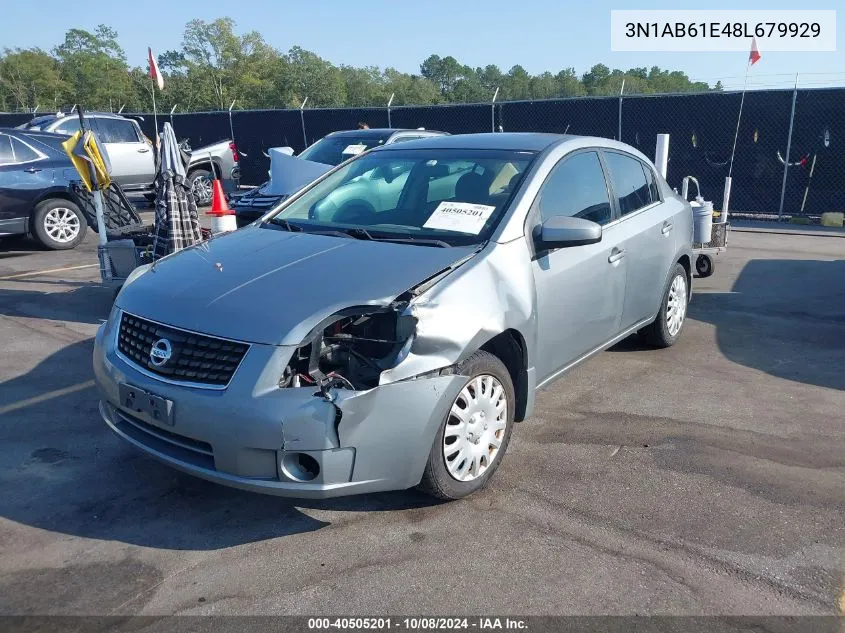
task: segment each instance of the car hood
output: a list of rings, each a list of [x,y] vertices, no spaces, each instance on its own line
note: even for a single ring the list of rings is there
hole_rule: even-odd
[[[471,254],[476,247],[440,248],[288,232],[259,226],[252,226],[214,239],[158,261],[151,269],[124,287],[117,300],[117,306],[130,313],[172,326],[241,341],[267,344],[296,345],[323,319],[344,308],[369,305],[387,305],[399,295]]]

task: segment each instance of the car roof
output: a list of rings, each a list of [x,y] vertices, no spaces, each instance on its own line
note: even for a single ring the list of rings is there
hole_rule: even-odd
[[[385,151],[392,149],[479,149],[525,151],[539,152],[560,143],[579,138],[572,135],[563,135],[544,133],[477,133],[475,134],[466,134],[435,136],[404,142],[396,147],[386,146],[378,151]]]
[[[398,132],[421,132],[433,135],[445,135],[446,133],[434,130],[422,130],[410,128],[369,128],[362,129],[335,131],[327,135],[327,137],[348,137],[365,138],[369,137],[380,138],[386,138]]]
[[[0,127],[0,133],[8,134],[14,136],[20,136],[43,137],[67,140],[67,135],[57,134],[58,133],[47,132],[6,127]]]

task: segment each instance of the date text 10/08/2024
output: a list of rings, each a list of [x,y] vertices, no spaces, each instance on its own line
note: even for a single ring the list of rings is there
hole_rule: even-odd
[[[528,630],[528,625],[526,619],[493,617],[475,617],[471,618],[461,617],[450,618],[440,617],[411,617],[399,618],[371,617],[329,618],[308,618],[308,628],[314,630],[346,629],[355,630],[367,629],[376,630],[492,630]]]
[[[660,22],[642,23],[627,22],[625,26],[625,37],[630,38],[712,38],[731,37],[740,38],[763,37],[770,38],[774,37],[787,38],[818,38],[821,33],[821,27],[819,23],[813,22],[764,22],[753,24],[741,22],[732,23],[710,22],[691,23],[675,22],[658,23]]]

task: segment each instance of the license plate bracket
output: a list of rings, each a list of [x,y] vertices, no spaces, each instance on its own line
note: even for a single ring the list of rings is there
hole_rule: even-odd
[[[174,425],[173,413],[174,405],[173,401],[126,383],[119,383],[119,393],[122,406],[136,413],[144,414],[153,421],[170,426]]]

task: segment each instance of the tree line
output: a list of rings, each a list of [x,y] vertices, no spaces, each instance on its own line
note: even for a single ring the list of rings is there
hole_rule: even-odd
[[[419,74],[405,73],[390,67],[336,65],[296,45],[284,53],[268,44],[257,30],[238,35],[232,18],[219,18],[213,21],[193,20],[186,24],[180,48],[161,52],[157,60],[165,80],[165,90],[154,95],[160,111],[168,111],[175,105],[180,112],[226,109],[234,99],[239,109],[299,108],[307,96],[307,107],[385,106],[393,94],[393,105],[488,102],[498,88],[498,100],[544,99],[558,97],[619,94],[624,80],[624,94],[694,92],[722,89],[720,85],[691,81],[685,73],[652,67],[620,70],[597,64],[581,76],[572,68],[532,75],[519,64],[504,72],[495,65],[472,68],[449,56],[432,55],[422,62]],[[75,28],[67,31],[63,41],[48,52],[40,48],[4,49],[0,55],[0,111],[30,110],[54,111],[78,102],[88,109],[134,112],[151,111],[153,92],[148,66],[130,66],[115,30],[102,24],[92,32]]]

